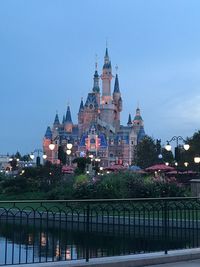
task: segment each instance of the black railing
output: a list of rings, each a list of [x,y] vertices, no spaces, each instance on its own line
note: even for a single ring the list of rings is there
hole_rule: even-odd
[[[84,259],[88,262],[90,258],[109,256],[126,255],[158,251],[162,251],[166,253],[168,250],[199,247],[200,238],[200,198],[165,198],[155,199],[151,199],[84,200],[48,201],[14,201],[16,202],[4,201],[0,201],[0,245],[1,249],[0,258],[0,265],[31,263]]]

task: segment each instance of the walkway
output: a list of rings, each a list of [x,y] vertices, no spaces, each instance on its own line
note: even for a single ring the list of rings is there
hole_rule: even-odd
[[[143,266],[146,267],[197,267],[197,266],[199,267],[200,265],[200,259],[196,260],[188,261],[181,262],[169,263],[165,264],[153,265]]]

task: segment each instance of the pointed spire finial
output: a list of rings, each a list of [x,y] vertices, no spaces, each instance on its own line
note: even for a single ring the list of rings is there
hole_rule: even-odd
[[[98,67],[98,58],[96,53],[95,55],[95,71],[97,71]]]
[[[118,74],[118,65],[115,66],[116,74]]]

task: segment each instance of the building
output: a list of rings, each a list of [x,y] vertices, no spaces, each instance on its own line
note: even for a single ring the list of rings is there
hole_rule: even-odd
[[[128,115],[128,121],[126,126],[121,125],[120,120],[120,115],[122,111],[123,104],[119,82],[118,74],[115,75],[114,87],[112,92],[112,81],[114,77],[112,73],[112,67],[107,48],[106,49],[103,67],[101,76],[98,74],[97,63],[95,67],[94,80],[92,89],[88,94],[85,103],[81,100],[78,115],[78,124],[73,123],[69,105],[65,114],[61,123],[57,113],[52,127],[48,126],[43,141],[43,148],[48,160],[54,163],[59,163],[58,156],[59,146],[66,150],[67,143],[73,144],[71,157],[77,157],[92,154],[96,157],[101,158],[101,166],[108,166],[115,163],[119,164],[130,165],[134,158],[135,145],[144,137],[145,133],[143,120],[141,116],[139,107],[137,107],[133,121],[131,118],[131,114]],[[53,142],[55,145],[54,149],[50,150],[49,145]],[[102,87],[100,90],[100,78],[102,81]]]

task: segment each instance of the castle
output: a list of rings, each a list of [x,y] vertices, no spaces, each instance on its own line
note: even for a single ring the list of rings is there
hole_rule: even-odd
[[[111,94],[111,82],[113,78],[111,62],[109,56],[107,47],[106,49],[103,67],[100,77],[97,70],[97,63],[95,66],[94,80],[92,89],[89,93],[85,102],[81,101],[78,113],[78,124],[73,124],[69,104],[66,113],[63,118],[61,123],[59,119],[58,114],[56,114],[54,122],[51,128],[48,125],[43,141],[43,152],[47,155],[47,159],[53,163],[59,163],[58,152],[60,146],[66,151],[68,143],[72,144],[71,157],[73,158],[91,154],[101,159],[101,166],[108,166],[116,163],[130,166],[134,158],[134,153],[136,145],[145,135],[143,120],[141,116],[139,107],[137,107],[133,121],[129,113],[128,120],[126,127],[120,124],[120,114],[122,110],[123,103],[119,83],[118,74],[116,74],[114,84],[114,89]],[[50,150],[49,145],[53,142],[55,145],[54,149]],[[102,79],[102,92],[100,89],[99,80]]]

